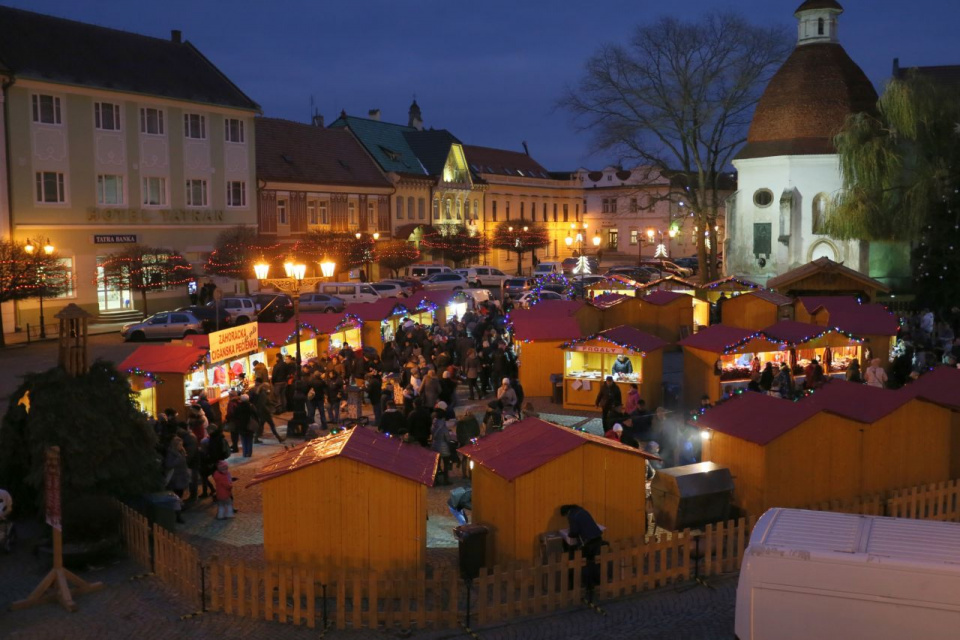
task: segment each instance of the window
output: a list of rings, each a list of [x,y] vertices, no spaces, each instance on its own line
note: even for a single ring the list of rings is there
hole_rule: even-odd
[[[451,208],[452,204],[450,198],[446,198],[444,201],[444,215],[446,220],[451,220]]]
[[[38,203],[65,203],[64,178],[64,174],[57,172],[36,172],[36,199]]]
[[[630,199],[630,213],[634,213],[638,212],[638,199],[634,197]]]
[[[580,205],[578,202],[575,206],[575,221],[579,222]]]
[[[115,175],[97,175],[97,203],[100,205],[124,205],[123,176]]]
[[[630,231],[629,244],[633,246],[637,246],[639,239],[639,231],[634,229]]]
[[[317,225],[318,223],[317,200],[307,200],[307,207],[308,225]]]
[[[277,221],[279,225],[284,225],[288,224],[287,213],[287,200],[284,198],[278,198],[276,207],[277,217]]]
[[[377,223],[376,206],[376,202],[368,199],[367,208],[367,225],[368,229],[373,230],[377,229],[378,225]]]
[[[196,179],[188,179],[186,182],[186,205],[190,207],[207,207],[207,184],[206,180]]]
[[[63,274],[62,282],[64,285],[62,292],[55,297],[59,298],[71,298],[75,297],[74,268],[74,261],[72,257],[58,259],[58,262]]]
[[[396,196],[396,217],[398,220],[402,220],[404,216],[404,199],[400,196]]]
[[[166,193],[166,178],[162,177],[144,177],[142,180],[142,204],[145,206],[166,206],[167,202]]]
[[[525,219],[525,203],[521,201],[520,206],[520,217],[521,221]]]
[[[412,196],[407,198],[407,207],[406,205],[408,219],[413,220],[415,215],[415,201]]]
[[[492,211],[491,209],[492,217],[492,221],[496,222],[498,220],[497,203],[496,201],[492,201]]]
[[[510,213],[510,202],[508,199],[505,204],[505,218],[508,222],[511,218]]]
[[[225,142],[244,143],[245,139],[244,134],[244,120],[233,118],[226,118],[224,122],[225,126]]]
[[[569,205],[567,204],[563,204],[563,222],[568,222],[569,220],[569,208],[568,210]]]
[[[418,198],[418,220],[425,220],[425,198]]]
[[[554,202],[553,207],[553,222],[558,222],[558,204]]]
[[[439,199],[433,199],[433,220],[440,220],[440,216],[439,209],[440,211]]]
[[[818,18],[818,35],[824,35],[825,31],[825,22],[823,18]]]
[[[228,181],[226,185],[226,203],[228,207],[246,207],[246,181]]]
[[[141,133],[155,135],[164,135],[165,131],[164,124],[164,114],[161,109],[153,108],[140,108],[140,129]]]
[[[118,131],[121,129],[120,122],[120,108],[117,104],[102,102],[97,102],[94,104],[95,120],[95,127],[100,130],[107,130]]]
[[[348,223],[352,226],[357,226],[356,202],[348,202]]]
[[[206,139],[205,122],[205,115],[188,113],[184,115],[184,133],[186,138],[199,139]]]
[[[546,202],[544,202],[542,208],[542,216],[543,222],[548,222],[548,206]]]
[[[755,204],[759,207],[767,207],[773,202],[773,193],[768,189],[760,189],[755,192],[753,199]],[[679,204],[683,207],[683,202]]]
[[[60,97],[50,95],[34,94],[32,97],[32,106],[33,122],[37,123],[58,125],[62,124],[61,117]]]
[[[616,251],[618,248],[618,229],[612,228],[608,230],[607,246],[609,250]]]
[[[812,205],[813,212],[812,219],[812,232],[819,235],[823,235],[823,226],[826,219],[828,202],[826,194],[818,194],[814,199]]]
[[[329,225],[328,210],[328,205],[326,201],[324,201],[319,203],[319,219],[321,225]]]
[[[462,201],[459,199],[457,199],[456,204],[456,216],[457,220],[462,220]]]
[[[478,221],[479,217],[479,204],[477,199],[473,199],[473,219]]]

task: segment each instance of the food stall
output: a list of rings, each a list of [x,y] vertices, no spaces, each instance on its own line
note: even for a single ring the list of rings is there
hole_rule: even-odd
[[[639,283],[625,276],[613,275],[596,282],[585,287],[585,295],[588,299],[592,299],[610,294],[614,294],[633,297],[637,295],[637,291],[640,286]]]
[[[249,387],[254,384],[253,362],[267,363],[267,353],[259,346],[259,323],[248,323],[219,331],[207,335],[210,352],[207,365],[202,376],[196,371],[190,383],[194,392],[203,389],[211,403],[219,402],[222,415],[225,415],[229,389],[239,386],[239,374],[244,373]]]
[[[637,384],[642,397],[650,407],[660,406],[662,396],[662,349],[668,344],[662,339],[629,326],[620,326],[560,345],[564,355],[563,383],[564,387],[563,404],[565,409],[594,410],[598,391],[607,376],[613,376],[621,391],[622,396],[625,400],[632,384]],[[630,372],[613,374],[614,364],[622,354],[629,363]]]
[[[310,331],[316,338],[316,354],[321,356],[338,351],[346,346],[355,349],[359,349],[363,347],[362,333],[363,321],[351,312],[338,314],[327,314],[323,313],[301,314],[301,322],[302,330]],[[293,347],[295,353],[295,343]]]
[[[728,276],[699,286],[698,296],[712,304],[716,304],[717,301],[722,295],[729,299],[734,298],[743,294],[755,291],[762,291],[767,290],[760,285],[751,281],[735,276]]]
[[[883,367],[889,370],[892,363],[892,350],[900,329],[898,318],[883,305],[878,303],[863,304],[854,297],[832,296],[803,296],[796,301],[794,306],[796,319],[818,325],[835,327],[863,338],[863,345],[861,351],[861,365],[865,368],[873,358],[879,358]]]
[[[398,330],[404,319],[411,316],[407,303],[394,298],[384,298],[372,303],[362,303],[350,305],[350,312],[363,322],[362,335],[362,344],[375,348],[379,353],[387,342],[394,340]]]
[[[135,402],[142,411],[155,417],[169,407],[182,412],[183,407],[189,404],[196,388],[203,392],[207,355],[207,349],[188,345],[162,344],[160,345],[143,345],[139,347],[118,365],[118,370],[128,373]]]

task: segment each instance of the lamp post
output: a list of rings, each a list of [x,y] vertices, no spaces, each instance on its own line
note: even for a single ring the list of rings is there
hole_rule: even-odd
[[[306,265],[289,261],[284,264],[285,278],[269,278],[269,264],[264,261],[254,264],[254,272],[261,286],[270,286],[291,296],[294,307],[294,315],[296,338],[296,358],[297,366],[295,376],[298,381],[301,377],[301,328],[299,314],[300,291],[304,286],[311,287],[326,278],[331,277],[335,269],[335,264],[326,259],[319,264],[323,277],[305,277]]]
[[[45,286],[45,274],[42,264],[38,268],[38,273],[40,281],[39,294],[39,315],[40,329],[39,336],[42,340],[46,338],[45,323],[43,301],[43,297]],[[43,254],[50,257],[55,251],[55,247],[47,240],[43,247]],[[23,250],[32,257],[36,254],[36,246],[28,240]]]
[[[366,272],[367,280],[372,280],[371,269],[372,271],[372,262],[369,260],[365,260],[366,267]],[[378,241],[380,236],[379,232],[375,232],[370,235],[374,241],[374,242]],[[357,240],[361,240],[363,235],[360,231],[355,233],[355,237]],[[371,254],[367,253],[365,257],[369,258]]]

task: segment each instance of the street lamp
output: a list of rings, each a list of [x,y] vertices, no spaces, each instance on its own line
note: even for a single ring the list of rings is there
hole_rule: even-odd
[[[371,276],[372,266],[372,261],[368,259],[363,262],[366,266],[366,272],[367,280],[372,280],[372,274]],[[379,232],[375,232],[370,235],[374,242],[378,241],[380,236]],[[355,237],[358,241],[362,239],[363,234],[359,231],[355,233]],[[366,259],[371,257],[369,253],[365,252]]]
[[[294,315],[296,338],[296,358],[297,366],[295,375],[296,379],[301,379],[301,328],[299,314],[300,291],[304,287],[312,287],[320,281],[333,275],[335,268],[335,263],[325,259],[320,265],[323,277],[306,277],[306,264],[290,261],[284,262],[285,278],[269,278],[269,264],[264,261],[255,264],[253,268],[257,279],[261,286],[269,286],[291,296],[294,307]]]
[[[46,338],[45,323],[43,301],[43,295],[45,288],[45,275],[43,265],[38,266],[38,273],[40,282],[39,293],[39,319],[40,327],[39,336],[42,340]],[[24,246],[24,250],[30,257],[34,256],[37,247],[28,240]],[[43,252],[46,256],[50,256],[55,252],[55,247],[47,240],[43,246]]]

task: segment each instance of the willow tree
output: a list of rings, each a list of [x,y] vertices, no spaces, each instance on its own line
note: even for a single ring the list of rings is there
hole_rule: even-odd
[[[722,209],[730,162],[745,140],[754,108],[766,84],[793,48],[793,40],[783,28],[758,27],[733,13],[715,13],[692,22],[666,17],[646,25],[637,26],[627,45],[605,44],[588,60],[582,79],[561,98],[560,105],[570,111],[581,129],[591,132],[596,152],[617,153],[621,161],[630,161],[648,168],[652,177],[681,174],[687,177],[666,198],[684,205],[699,229],[714,229]],[[703,281],[716,278],[717,242],[707,243],[705,235],[698,234],[697,250]]]
[[[960,298],[960,139],[960,90],[933,83],[921,76],[911,74],[890,81],[878,103],[877,114],[860,113],[850,117],[836,140],[844,186],[826,217],[824,231],[840,240],[898,241],[911,243],[915,292],[921,303],[945,309],[955,306]]]

